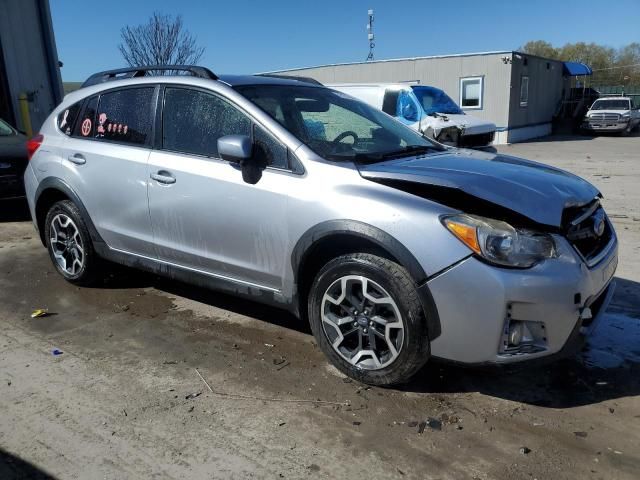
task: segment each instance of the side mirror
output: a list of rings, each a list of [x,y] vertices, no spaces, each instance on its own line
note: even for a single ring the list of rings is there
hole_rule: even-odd
[[[227,135],[219,138],[217,142],[218,152],[221,159],[235,163],[240,163],[251,158],[253,147],[250,137],[245,135]]]
[[[239,165],[242,172],[243,180],[247,183],[254,185],[262,178],[262,172],[266,167],[266,163],[260,160],[259,149],[258,155],[254,155],[254,150],[252,142],[249,136],[243,135],[226,135],[218,139],[217,143],[219,156],[222,159]]]

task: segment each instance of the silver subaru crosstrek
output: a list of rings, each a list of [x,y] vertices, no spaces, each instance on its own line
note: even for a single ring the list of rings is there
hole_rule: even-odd
[[[337,369],[363,382],[384,385],[407,381],[432,357],[470,364],[518,362],[564,352],[592,329],[613,295],[612,279],[617,263],[617,239],[613,228],[600,204],[601,194],[589,182],[559,169],[504,155],[445,147],[427,139],[382,112],[311,80],[264,76],[217,76],[202,66],[124,68],[92,75],[81,89],[67,96],[28,144],[30,161],[24,177],[32,218],[58,272],[71,283],[85,285],[99,279],[108,260],[283,307],[309,323],[320,347]]]

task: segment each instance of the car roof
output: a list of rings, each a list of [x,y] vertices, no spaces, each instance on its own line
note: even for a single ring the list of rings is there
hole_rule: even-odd
[[[265,85],[308,86],[322,86],[322,85],[310,79],[304,78],[299,78],[283,76],[267,75],[220,75],[219,80],[232,87],[250,85]]]
[[[629,97],[613,96],[610,96],[606,97],[601,97],[596,100],[631,100],[631,98]]]
[[[327,84],[326,86],[333,88],[340,87],[344,87],[346,88],[351,87],[374,88],[390,88],[401,89],[410,88],[416,86],[427,86],[411,83],[393,83],[339,83]]]
[[[63,104],[67,105],[103,91],[115,88],[158,83],[173,83],[192,86],[206,87],[211,82],[220,82],[229,87],[257,85],[281,85],[288,86],[325,87],[312,79],[281,76],[259,75],[222,75],[214,79],[209,79],[186,75],[171,75],[151,76],[138,77],[121,79],[114,79],[86,86],[65,95]]]

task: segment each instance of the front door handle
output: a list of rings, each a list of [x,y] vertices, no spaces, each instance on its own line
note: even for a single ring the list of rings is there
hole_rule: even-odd
[[[77,165],[82,165],[86,163],[86,159],[83,155],[79,153],[76,153],[68,157],[68,160],[73,163]]]
[[[156,173],[153,173],[150,175],[151,179],[163,184],[172,184],[176,182],[176,178],[172,176],[170,172],[163,170],[161,170]]]

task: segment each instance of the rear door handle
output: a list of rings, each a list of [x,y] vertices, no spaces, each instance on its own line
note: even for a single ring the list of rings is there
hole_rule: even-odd
[[[172,176],[170,172],[163,170],[161,170],[156,173],[152,173],[150,176],[152,179],[160,183],[165,184],[172,184],[176,182],[176,178]]]
[[[79,153],[76,153],[68,157],[68,160],[73,163],[78,165],[82,165],[86,163],[86,159],[83,155]]]

